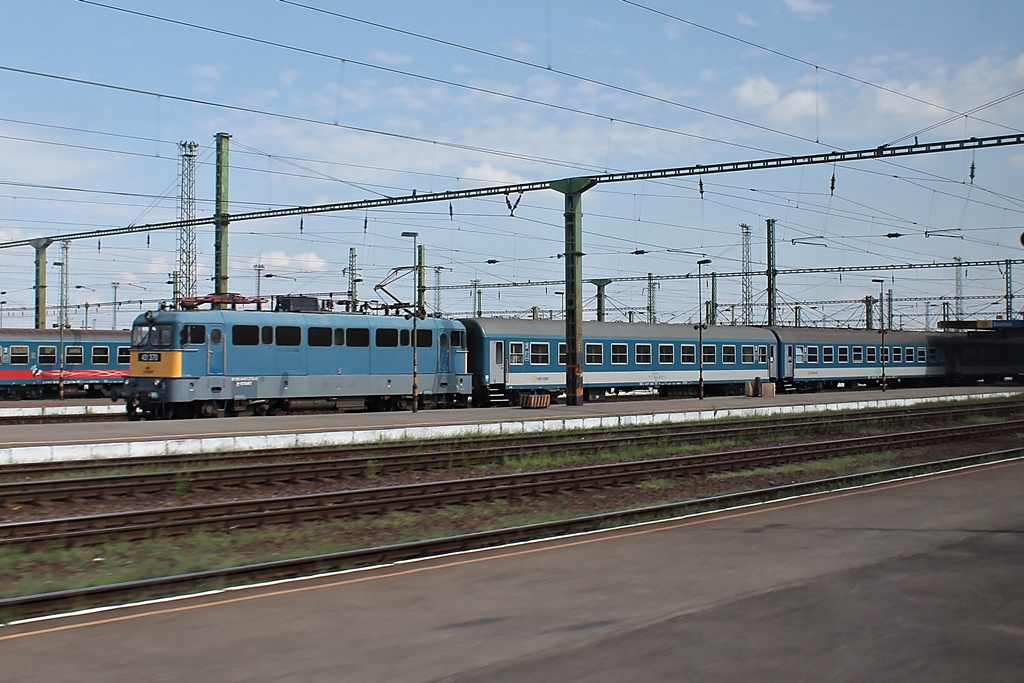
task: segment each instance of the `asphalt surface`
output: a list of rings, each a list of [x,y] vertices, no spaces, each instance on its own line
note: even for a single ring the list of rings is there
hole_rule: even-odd
[[[299,581],[0,627],[0,681],[491,681],[756,680],[909,681],[1020,680],[1024,667],[1024,462],[1016,462],[685,519]]]

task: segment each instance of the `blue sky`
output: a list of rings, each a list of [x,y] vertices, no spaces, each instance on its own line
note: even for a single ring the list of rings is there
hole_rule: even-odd
[[[1019,133],[1024,127],[1024,6],[1009,0],[977,2],[766,0],[718,3],[527,0],[511,2],[143,1],[7,0],[0,9],[0,241],[174,220],[178,214],[179,140],[198,142],[197,215],[213,214],[215,132],[231,133],[231,212],[345,201],[584,175],[875,147],[881,144]],[[689,274],[704,254],[719,273],[741,271],[740,222],[753,226],[753,269],[765,269],[765,219],[776,218],[778,267],[787,268],[936,263],[1024,258],[1024,146],[827,166],[716,175],[695,179],[604,184],[584,194],[584,278],[637,278]],[[511,217],[501,196],[431,205],[350,213],[284,218],[231,226],[230,290],[253,295],[257,262],[266,265],[263,294],[346,291],[349,248],[356,248],[365,300],[392,267],[410,265],[413,251],[402,231],[417,231],[427,251],[430,286],[439,265],[443,286],[562,278],[562,196],[548,191],[525,195]],[[68,256],[73,324],[80,328],[89,301],[92,327],[110,325],[111,282],[121,282],[119,324],[171,294],[166,275],[177,268],[176,233],[167,231],[73,242]],[[954,296],[953,269],[787,276],[779,279],[781,320],[791,322],[799,304],[804,322],[863,325],[863,305],[849,302],[879,291],[872,278],[884,277],[897,298],[896,315],[908,328],[923,325],[927,300]],[[5,326],[32,326],[32,249],[0,249]],[[484,310],[509,316],[561,307],[557,286],[483,290]],[[999,268],[966,268],[963,283],[968,317],[991,317],[1002,312],[1005,282]],[[696,319],[698,290],[694,280],[666,280],[654,291],[659,321]],[[611,319],[646,319],[647,282],[626,280],[608,286]],[[212,290],[213,232],[198,231],[199,292]],[[717,286],[722,320],[741,297],[739,278],[721,278]],[[472,310],[469,290],[443,290],[442,309],[456,315]],[[764,322],[765,277],[754,277],[755,322]],[[49,301],[57,303],[57,271],[51,266]],[[586,285],[585,302],[592,309],[595,288]],[[400,292],[413,287],[406,277],[394,286]]]

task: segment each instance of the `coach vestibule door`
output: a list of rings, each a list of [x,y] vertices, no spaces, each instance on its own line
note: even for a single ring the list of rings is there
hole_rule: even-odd
[[[489,353],[489,364],[488,373],[491,383],[505,383],[507,378],[505,372],[505,360],[504,351],[505,345],[504,341],[498,340],[492,340],[488,342],[490,346]]]

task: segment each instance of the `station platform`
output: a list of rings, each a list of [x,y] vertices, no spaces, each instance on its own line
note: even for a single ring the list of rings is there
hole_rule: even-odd
[[[272,416],[158,421],[7,425],[0,434],[0,465],[7,464],[71,460],[329,447],[393,441],[624,427],[709,420],[918,405],[927,402],[960,401],[974,398],[1018,396],[1024,388],[980,386],[902,389],[886,391],[856,391],[757,397],[722,397],[585,403],[581,406],[554,405],[540,410],[507,407],[409,412],[302,414]]]
[[[755,680],[911,681],[1018,680],[1024,668],[1024,587],[1019,575],[1024,559],[1024,461],[1017,460],[906,480],[672,520],[317,577],[7,625],[0,629],[2,679],[27,682],[97,680],[337,681],[573,681],[618,683],[624,680],[746,681]]]

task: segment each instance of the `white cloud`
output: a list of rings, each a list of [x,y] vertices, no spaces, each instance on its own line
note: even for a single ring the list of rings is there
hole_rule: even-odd
[[[372,60],[386,64],[399,65],[411,63],[413,59],[411,55],[380,51],[372,51],[369,56]]]
[[[744,13],[739,13],[736,18],[738,23],[747,26],[752,27],[756,27],[760,24],[754,19],[748,15]]]
[[[749,78],[733,91],[740,105],[749,109],[763,110],[773,122],[786,123],[803,118],[826,114],[828,110],[827,102],[823,97],[810,90],[798,90],[782,95],[778,86],[764,77]]]
[[[474,166],[465,167],[461,174],[461,177],[496,185],[511,184],[515,184],[527,182],[522,176],[507,169],[500,169],[488,163],[485,163]]]
[[[288,69],[283,71],[278,75],[278,79],[285,85],[291,87],[297,82],[301,74],[295,70]]]
[[[300,272],[322,272],[328,268],[327,262],[317,254],[310,252],[291,254],[285,251],[275,251],[261,254],[258,259],[266,268],[267,272],[277,275],[274,270],[279,270],[280,274]],[[253,259],[251,264],[255,264],[257,260]]]
[[[829,6],[816,0],[783,0],[789,10],[805,18],[812,18],[826,13]]]

